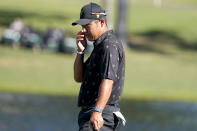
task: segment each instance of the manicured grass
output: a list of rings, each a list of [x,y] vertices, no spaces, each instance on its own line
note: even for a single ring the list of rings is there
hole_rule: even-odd
[[[9,91],[29,93],[48,94],[55,94],[60,95],[65,94],[69,95],[77,94],[79,85],[74,82],[73,77],[73,71],[72,64],[75,58],[71,56],[57,54],[46,52],[38,52],[34,53],[30,51],[26,50],[14,50],[7,47],[1,47],[0,52],[0,79],[0,84],[1,88],[0,90],[5,91]]]
[[[193,56],[196,56],[196,53],[184,52],[175,55],[161,55],[149,53],[142,54],[135,52],[128,52],[127,55],[127,74],[125,86],[126,90],[125,93],[125,97],[133,97],[134,99],[141,98],[139,99],[168,100],[196,100],[196,96],[197,84],[196,80],[197,74],[197,67],[196,69],[197,59]]]
[[[161,0],[163,4],[169,4],[167,3],[178,4],[188,4],[186,5],[196,4],[196,0]],[[154,0],[139,0],[141,1],[137,0],[132,0],[133,3],[138,3],[142,4],[143,3],[148,4],[146,3],[151,4],[152,4]]]
[[[180,52],[170,55],[161,54],[153,53],[140,53],[132,50],[130,51],[126,51],[126,68],[125,89],[123,95],[124,98],[140,99],[145,100],[167,100],[190,101],[197,101],[196,90],[197,92],[197,84],[196,80],[197,76],[197,53],[193,52],[185,51],[177,51]],[[39,94],[60,95],[77,95],[78,93],[80,84],[75,83],[73,79],[73,64],[75,56],[68,55],[62,54],[57,54],[46,52],[34,52],[26,50],[21,49],[15,50],[9,47],[0,46],[0,91],[12,92],[33,93]]]
[[[197,2],[194,0],[163,0],[164,6],[161,8],[157,8],[152,4],[154,0],[145,0],[139,1],[135,0],[130,2],[128,6],[129,6],[130,10],[129,11],[129,26],[128,28],[130,33],[134,33],[145,32],[156,29],[162,31],[169,30],[177,33],[177,35],[184,39],[188,41],[197,41],[196,37],[197,33],[196,27],[197,15],[196,11],[197,9]],[[15,17],[21,17],[26,24],[30,24],[38,30],[45,32],[48,27],[56,27],[64,29],[68,34],[74,35],[80,30],[80,26],[74,27],[70,26],[72,22],[79,18],[80,8],[86,3],[92,2],[91,0],[86,0],[85,2],[80,0],[57,0],[53,1],[43,0],[7,0],[1,2],[0,7],[0,30],[7,27],[12,21]],[[94,2],[101,3],[103,2],[97,0],[92,1]],[[180,8],[176,7],[177,3],[179,5],[181,4]],[[189,8],[185,8],[186,5]],[[166,6],[171,5],[173,6]],[[192,6],[192,8],[189,7]]]
[[[154,41],[156,36],[146,37],[152,40],[147,43],[146,39],[141,42],[148,47],[152,46],[174,53],[162,54],[150,52],[137,52],[133,50],[126,52],[127,60],[126,77],[125,84],[124,97],[136,99],[172,100],[196,101],[197,97],[195,93],[197,90],[197,84],[196,80],[197,76],[197,53],[193,50],[185,50],[186,44],[195,44],[197,40],[196,20],[197,22],[196,4],[196,0],[163,0],[164,6],[161,8],[157,8],[152,4],[152,0],[144,0],[140,1],[134,0],[129,3],[129,24],[128,29],[132,39],[135,43],[135,38],[134,34],[139,36],[144,33],[158,31],[163,35],[162,39],[166,39],[161,47],[160,41]],[[14,50],[9,47],[0,46],[0,91],[32,93],[58,95],[77,95],[80,84],[75,83],[73,79],[73,68],[74,56],[57,54],[46,52],[33,52],[21,49],[17,50]],[[43,0],[7,0],[0,3],[0,36],[4,28],[8,27],[11,22],[17,17],[21,17],[25,24],[30,24],[37,30],[44,32],[46,31],[48,27],[56,27],[64,29],[66,31],[66,35],[70,35],[74,36],[80,29],[80,26],[72,27],[71,23],[79,17],[80,8],[86,3],[92,2],[88,0],[86,2],[79,0],[57,0],[53,1]],[[182,50],[176,49],[182,44]],[[93,1],[93,2],[102,3],[98,0]],[[173,5],[178,4],[178,8]],[[175,39],[171,41],[167,39]],[[184,41],[183,44],[179,41]]]
[[[24,0],[9,0],[2,2],[0,6],[0,13],[6,16],[3,16],[8,20],[8,24],[16,17],[21,17],[24,22],[31,25],[38,30],[42,31],[46,31],[48,27],[54,27],[61,28],[67,31],[68,32],[74,32],[76,33],[80,28],[81,27],[76,28],[78,27],[73,28],[71,25],[72,22],[78,19],[79,19],[79,15],[80,9],[84,4],[84,3],[88,3],[92,1],[88,0],[84,1],[76,0],[57,0],[53,1],[43,0],[32,0],[28,1]],[[99,0],[96,0],[97,3],[99,3]],[[7,17],[8,14],[9,17]]]
[[[129,31],[132,33],[136,33],[145,32],[153,30],[169,31],[174,32],[177,36],[182,38],[187,41],[197,41],[196,37],[193,37],[197,35],[197,31],[195,27],[197,19],[197,7],[196,10],[192,9],[180,9],[164,7],[162,8],[157,8],[150,5],[133,5],[130,10],[130,16],[129,14],[130,19],[129,24]]]

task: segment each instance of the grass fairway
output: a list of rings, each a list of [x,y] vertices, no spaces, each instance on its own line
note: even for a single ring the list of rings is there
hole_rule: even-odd
[[[197,84],[196,80],[197,76],[197,59],[193,56],[196,56],[196,53],[182,52],[184,54],[168,55],[161,55],[150,53],[143,53],[141,54],[137,52],[127,52],[127,68],[125,88],[126,88],[124,97],[130,97],[135,99],[139,99],[166,100],[175,100],[188,101],[186,100],[197,101],[196,93],[197,89]]]
[[[145,32],[153,30],[169,31],[176,32],[176,35],[188,41],[193,42],[197,41],[196,37],[197,33],[196,27],[197,15],[196,10],[197,12],[197,2],[194,0],[163,0],[163,8],[156,8],[153,4],[153,0],[143,0],[139,1],[135,0],[128,0],[131,2],[127,5],[130,9],[128,13],[129,18],[129,22],[128,29],[130,33],[134,33]],[[6,28],[16,17],[21,17],[24,22],[33,26],[37,30],[44,32],[46,31],[48,27],[58,27],[64,29],[68,33],[73,35],[80,30],[80,26],[76,27],[72,27],[71,23],[79,18],[80,9],[85,3],[94,2],[99,3],[103,3],[99,0],[64,0],[56,0],[52,1],[44,0],[8,0],[4,1],[1,1],[0,8],[0,35],[2,29]]]
[[[129,31],[133,34],[142,32],[146,32],[154,30],[166,31],[170,31],[174,33],[176,36],[180,37],[185,40],[191,42],[195,42],[197,41],[196,34],[197,36],[197,31],[195,27],[197,20],[197,6],[196,4],[196,9],[187,9],[179,8],[181,9],[167,7],[159,8],[154,7],[151,5],[133,5],[130,9],[131,14],[130,12],[129,18],[130,17],[129,27]]]
[[[73,71],[72,64],[75,58],[71,56],[60,55],[52,53],[42,52],[38,52],[34,53],[28,50],[14,50],[9,47],[0,47],[0,90],[3,91],[19,92],[28,93],[44,94],[65,95],[73,95],[77,94],[79,85],[73,81]]]
[[[126,51],[126,70],[125,89],[123,95],[124,98],[128,98],[146,100],[160,100],[197,101],[196,90],[197,92],[197,84],[196,80],[197,76],[197,53],[195,52],[179,51],[181,52],[171,55],[165,55],[153,53],[141,53],[134,51]],[[50,53],[48,52],[34,52],[26,50],[20,49],[15,50],[9,47],[0,46],[0,91],[7,92],[16,92],[55,95],[77,95],[79,88],[80,84],[75,83],[73,79],[73,68],[74,56]]]
[[[128,29],[131,37],[130,43],[135,42],[137,37],[145,36],[144,40],[140,38],[137,42],[142,40],[142,45],[135,44],[138,46],[157,49],[163,49],[172,53],[164,54],[152,51],[146,52],[138,52],[135,50],[130,50],[126,52],[126,73],[125,88],[123,97],[137,99],[169,100],[192,101],[197,101],[197,97],[196,93],[197,89],[197,84],[196,80],[197,76],[197,45],[196,47],[197,35],[196,25],[197,17],[197,4],[196,0],[163,0],[163,8],[156,8],[153,4],[153,0],[134,0],[129,2],[129,25]],[[77,95],[80,84],[75,83],[73,79],[73,68],[74,56],[57,54],[46,52],[34,52],[21,49],[15,50],[9,47],[0,46],[0,91],[17,92],[56,95]],[[0,8],[0,36],[4,29],[8,27],[11,22],[17,17],[21,17],[25,24],[30,24],[37,30],[44,32],[46,31],[48,27],[58,27],[63,29],[70,35],[74,36],[79,30],[81,26],[73,27],[70,24],[75,20],[79,18],[79,12],[84,3],[88,3],[92,0],[81,0],[56,0],[52,1],[46,0],[7,0],[5,1],[1,1]],[[95,0],[91,2],[101,3],[101,0]],[[159,39],[165,40],[163,42],[157,41]],[[146,42],[148,38],[150,41]]]

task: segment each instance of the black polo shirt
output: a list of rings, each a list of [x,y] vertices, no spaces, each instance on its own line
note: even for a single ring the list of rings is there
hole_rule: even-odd
[[[105,32],[100,38],[93,43],[94,44],[94,48],[91,54],[84,64],[84,71],[83,82],[82,82],[79,94],[78,101],[78,106],[95,106],[96,102],[97,102],[99,90],[101,83],[103,79],[109,79],[114,81],[113,87],[112,90],[111,95],[107,103],[108,104],[117,104],[121,98],[122,93],[124,84],[125,68],[125,57],[123,48],[122,44],[118,41],[115,35],[112,30],[108,30],[110,31]]]

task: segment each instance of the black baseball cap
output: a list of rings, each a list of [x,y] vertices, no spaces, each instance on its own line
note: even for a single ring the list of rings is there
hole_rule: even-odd
[[[92,3],[88,4],[82,7],[80,14],[80,19],[72,23],[73,26],[78,25],[76,24],[84,25],[88,24],[93,21],[96,20],[98,20],[102,18],[106,19],[105,16],[106,18],[106,14],[104,9],[99,5],[95,3]]]

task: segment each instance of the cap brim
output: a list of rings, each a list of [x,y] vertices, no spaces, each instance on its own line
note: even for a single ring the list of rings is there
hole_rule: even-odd
[[[80,19],[72,23],[72,26],[74,26],[78,24],[81,25],[86,25],[95,20],[93,19]]]

